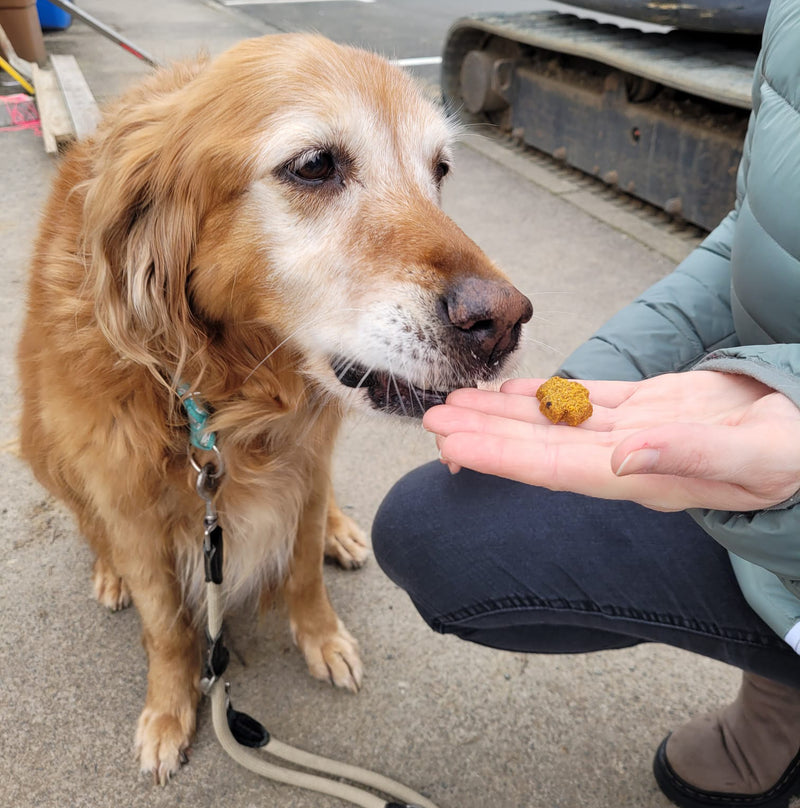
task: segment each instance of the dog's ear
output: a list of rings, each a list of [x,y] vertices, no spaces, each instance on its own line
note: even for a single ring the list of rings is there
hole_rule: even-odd
[[[85,181],[84,223],[84,245],[96,302],[96,317],[109,342],[123,356],[163,372],[157,365],[164,362],[163,352],[183,354],[186,347],[175,343],[176,327],[186,324],[188,312],[181,292],[191,260],[198,221],[192,200],[174,184],[175,166],[170,167],[163,154],[169,138],[170,120],[183,87],[194,78],[187,66],[179,76],[170,72],[174,86],[161,88],[155,80],[166,76],[159,74],[108,111],[89,148],[92,160],[90,177]],[[180,362],[180,355],[171,360]]]
[[[235,139],[227,137],[210,105],[207,84],[205,60],[160,71],[110,109],[89,148],[92,160],[91,175],[86,181],[84,245],[96,299],[98,321],[111,345],[123,356],[146,365],[163,377],[174,373],[207,339],[202,325],[194,316],[185,290],[191,272],[200,226],[212,203],[230,196],[250,180]]]
[[[189,312],[182,291],[191,261],[196,230],[197,214],[190,200],[177,198],[171,193],[164,197],[152,193],[147,175],[152,172],[151,166],[142,165],[138,175],[119,175],[120,188],[90,202],[102,210],[101,220],[93,219],[95,235],[90,248],[98,320],[108,340],[120,354],[152,367],[166,359],[179,362],[185,350],[175,338],[178,333],[185,333],[189,320]],[[86,216],[95,216],[90,210]]]

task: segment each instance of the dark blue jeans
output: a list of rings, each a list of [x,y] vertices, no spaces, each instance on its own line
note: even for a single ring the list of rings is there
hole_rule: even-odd
[[[567,493],[557,493],[464,470],[453,476],[440,463],[431,463],[408,474],[393,487],[378,510],[373,527],[374,552],[382,569],[407,592],[423,618],[433,629],[484,645],[517,652],[572,653],[628,647],[643,642],[662,642],[719,660],[800,688],[800,658],[752,611],[739,590],[726,552],[684,513],[658,513],[632,503],[600,500]]]

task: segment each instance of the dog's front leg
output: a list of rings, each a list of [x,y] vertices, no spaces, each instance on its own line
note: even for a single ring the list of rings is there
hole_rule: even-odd
[[[360,687],[363,671],[356,640],[352,637],[336,614],[329,600],[323,579],[323,565],[328,507],[328,487],[324,471],[318,471],[312,493],[302,515],[293,551],[291,567],[283,591],[289,614],[291,628],[295,641],[304,654],[310,671],[314,677],[328,680],[333,684],[355,691]]]
[[[115,547],[114,566],[129,588],[143,626],[143,642],[148,658],[148,684],[145,705],[139,719],[135,742],[142,770],[153,775],[155,782],[165,784],[186,759],[186,752],[195,729],[197,704],[199,699],[200,648],[197,631],[191,626],[189,613],[182,602],[180,588],[173,567],[159,541],[142,540],[144,525],[138,525],[136,538]]]

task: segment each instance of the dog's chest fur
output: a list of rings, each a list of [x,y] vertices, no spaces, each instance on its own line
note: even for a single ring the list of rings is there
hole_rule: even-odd
[[[307,492],[299,470],[284,466],[279,472],[269,470],[247,487],[235,482],[224,484],[218,502],[219,522],[223,530],[223,588],[227,608],[233,609],[258,596],[264,587],[274,588],[283,581],[287,573]],[[180,545],[177,558],[177,570],[184,593],[184,600],[195,616],[203,615],[205,607],[205,578],[202,548],[202,524],[198,523],[196,535]]]
[[[269,430],[247,441],[235,440],[235,429],[229,435],[223,429],[218,441],[226,469],[215,503],[223,533],[223,588],[227,608],[234,609],[249,601],[257,600],[263,590],[276,590],[287,577],[298,532],[312,502],[327,498],[331,453],[340,422],[338,407],[320,409],[316,400],[312,406],[307,402],[272,421]],[[186,604],[196,617],[203,616],[205,607],[205,577],[202,547],[202,516],[177,546],[176,565]],[[324,509],[313,528],[320,531],[319,541],[323,541]]]

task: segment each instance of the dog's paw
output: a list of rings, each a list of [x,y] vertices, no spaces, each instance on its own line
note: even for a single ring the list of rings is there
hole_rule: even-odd
[[[95,562],[92,577],[95,597],[100,604],[113,611],[117,611],[129,607],[132,601],[130,591],[125,583],[108,564],[98,557]]]
[[[153,777],[154,784],[166,785],[171,778],[188,759],[188,750],[195,723],[194,710],[185,710],[178,714],[157,711],[146,706],[139,719],[135,743],[140,762],[142,772]]]
[[[344,514],[338,507],[329,507],[327,522],[325,542],[325,556],[334,560],[345,569],[355,569],[363,566],[370,554],[365,534],[352,519]]]
[[[328,681],[332,684],[356,692],[360,689],[363,673],[363,669],[358,650],[358,643],[337,618],[337,628],[335,632],[324,635],[305,635],[295,632],[295,640],[304,654],[310,673],[316,678]]]

